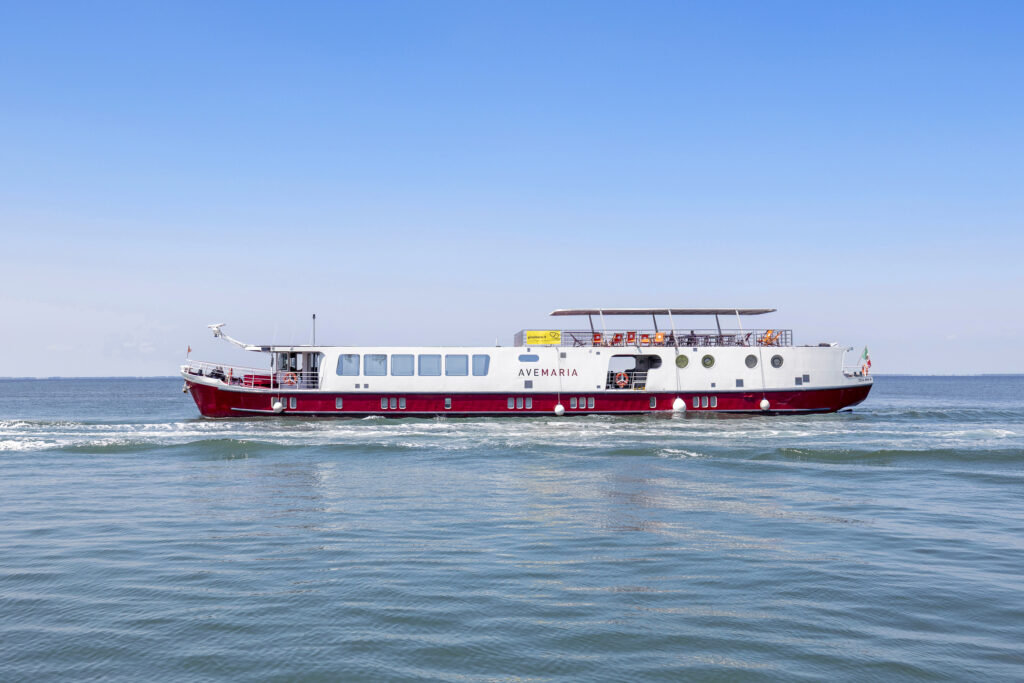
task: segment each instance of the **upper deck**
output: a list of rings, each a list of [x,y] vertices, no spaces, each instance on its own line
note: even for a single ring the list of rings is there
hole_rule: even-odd
[[[792,330],[767,328],[745,329],[742,325],[741,316],[759,315],[774,312],[775,309],[708,308],[698,309],[666,308],[615,308],[611,309],[559,309],[549,314],[554,317],[569,316],[586,316],[589,320],[589,329],[534,330],[520,330],[514,337],[514,346],[549,345],[579,347],[712,347],[793,346]],[[605,324],[605,316],[651,316],[652,327],[644,329],[636,328],[609,329]],[[713,316],[716,324],[714,329],[677,328],[674,319],[679,316]],[[720,316],[735,316],[739,327],[734,329],[722,329]],[[666,317],[668,325],[659,325],[658,316]]]

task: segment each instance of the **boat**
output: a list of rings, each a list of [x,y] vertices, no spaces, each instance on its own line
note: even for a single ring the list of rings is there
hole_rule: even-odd
[[[186,359],[180,373],[202,416],[213,418],[264,416],[387,417],[494,417],[659,414],[798,414],[835,412],[864,402],[874,384],[869,365],[847,366],[844,359],[851,349],[830,341],[796,346],[791,329],[743,326],[744,319],[772,313],[777,309],[737,308],[599,308],[555,310],[549,315],[589,320],[577,329],[520,330],[510,346],[385,347],[381,346],[254,345],[235,340],[223,331],[224,323],[209,326],[214,336],[266,357],[263,367],[244,367]],[[610,328],[606,325],[619,317],[652,319],[650,329]],[[715,328],[678,327],[680,320],[713,319]],[[736,328],[722,329],[722,319],[735,316]]]

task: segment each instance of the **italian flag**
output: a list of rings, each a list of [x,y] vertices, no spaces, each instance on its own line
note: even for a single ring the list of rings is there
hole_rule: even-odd
[[[865,345],[861,358],[863,363],[869,370],[871,367],[871,362],[869,352],[867,347]]]

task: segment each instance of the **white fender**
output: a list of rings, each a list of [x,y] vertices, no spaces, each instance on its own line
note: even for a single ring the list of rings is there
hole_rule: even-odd
[[[768,411],[770,407],[770,402],[766,399],[762,399],[759,405],[761,410],[764,411]]]
[[[554,411],[555,415],[560,417],[564,415],[565,409],[563,405],[559,403],[555,406]]]
[[[686,410],[686,406],[685,402],[682,398],[678,397],[672,402],[672,410],[675,412],[683,412]]]

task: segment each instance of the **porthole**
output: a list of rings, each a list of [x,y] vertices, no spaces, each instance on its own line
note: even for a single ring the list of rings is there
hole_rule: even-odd
[[[709,354],[703,356],[701,362],[704,368],[710,368],[714,366],[715,360],[713,356]]]
[[[771,359],[771,364],[773,368],[778,368],[782,367],[783,363],[783,359],[781,355],[774,355]]]
[[[746,356],[745,363],[748,368],[756,368],[758,360],[756,355],[751,354]]]
[[[677,355],[675,362],[677,367],[681,369],[687,367],[688,363],[688,356],[684,355]]]

